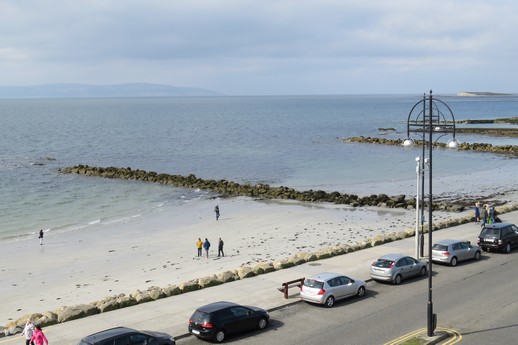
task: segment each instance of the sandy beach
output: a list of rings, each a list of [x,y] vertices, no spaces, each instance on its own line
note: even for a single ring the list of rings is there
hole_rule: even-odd
[[[415,210],[372,208],[355,208],[342,205],[314,204],[280,201],[256,201],[246,198],[231,198],[206,201],[180,207],[173,211],[148,219],[138,219],[108,228],[104,226],[85,232],[75,231],[59,234],[47,233],[41,246],[37,238],[0,244],[2,254],[0,292],[2,299],[0,314],[0,324],[3,325],[30,313],[53,311],[60,307],[93,302],[108,296],[144,290],[152,286],[164,287],[170,284],[175,284],[244,266],[252,266],[261,261],[271,262],[289,257],[298,252],[312,252],[341,243],[354,243],[381,234],[399,231],[415,226]],[[208,238],[212,245],[208,257],[197,257],[195,242],[200,238]],[[434,211],[434,222],[466,215],[472,210],[451,214]],[[217,257],[217,243],[220,236],[224,241],[225,257]],[[216,204],[220,205],[221,217],[217,222],[213,210]]]

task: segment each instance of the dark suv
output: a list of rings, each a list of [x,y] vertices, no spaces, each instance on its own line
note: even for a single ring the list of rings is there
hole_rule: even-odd
[[[82,339],[77,345],[129,345],[127,344],[136,345],[175,345],[175,341],[173,337],[165,333],[160,332],[140,331],[124,327],[116,327],[92,334]]]
[[[487,251],[491,250],[502,251],[509,253],[513,247],[518,247],[518,228],[516,225],[508,223],[497,223],[495,224],[486,224],[482,230],[479,236],[477,241],[479,245],[482,249]]]
[[[220,301],[197,308],[189,320],[188,331],[197,337],[214,341],[219,343],[224,341],[227,335],[233,334],[255,329],[263,329],[269,324],[269,315],[267,311],[260,308],[249,306],[243,306],[230,302]]]

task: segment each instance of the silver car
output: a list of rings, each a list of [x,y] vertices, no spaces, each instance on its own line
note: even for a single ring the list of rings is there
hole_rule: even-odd
[[[434,261],[448,264],[452,266],[456,266],[458,262],[471,259],[478,260],[481,258],[481,251],[480,247],[471,245],[470,242],[458,240],[443,240],[436,243],[432,246],[432,261]]]
[[[385,281],[392,282],[397,285],[404,279],[416,276],[425,276],[427,272],[427,263],[415,259],[411,257],[400,254],[389,254],[381,257],[373,263],[370,268],[370,275],[373,280]]]
[[[354,279],[340,274],[324,272],[305,279],[301,289],[300,296],[303,301],[314,303],[323,304],[328,307],[333,307],[334,301],[353,296],[364,297],[366,290],[366,283],[363,281],[358,279]]]

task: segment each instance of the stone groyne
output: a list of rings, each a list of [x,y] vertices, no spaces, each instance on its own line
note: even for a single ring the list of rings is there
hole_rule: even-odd
[[[518,146],[512,145],[495,146],[488,143],[461,143],[459,149],[460,150],[482,152],[488,153],[510,155],[508,156],[518,157]],[[358,136],[360,137],[352,137],[343,139],[343,142],[362,143],[403,146],[403,139],[392,139]],[[446,148],[448,144],[440,142],[432,144],[434,148]],[[422,146],[423,140],[415,140],[415,145],[418,147]]]
[[[278,187],[273,187],[267,184],[258,184],[254,185],[244,184],[226,180],[206,180],[199,178],[192,174],[186,176],[178,175],[173,175],[129,168],[105,167],[91,167],[87,165],[80,165],[71,167],[66,167],[59,170],[60,173],[69,174],[78,174],[82,175],[116,179],[136,180],[167,185],[175,187],[207,190],[231,197],[240,196],[268,199],[279,199],[309,202],[325,202],[350,205],[354,207],[371,206],[394,208],[404,208],[408,209],[415,208],[415,198],[413,197],[407,199],[405,195],[389,196],[385,194],[375,194],[363,197],[337,192],[328,192],[321,190],[298,191],[292,188],[282,186]],[[459,200],[454,202],[450,201],[441,201],[433,205],[434,210],[442,210],[454,212],[461,212],[467,206],[472,204],[471,200]]]

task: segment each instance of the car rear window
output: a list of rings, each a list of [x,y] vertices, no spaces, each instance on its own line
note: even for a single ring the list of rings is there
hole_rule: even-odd
[[[373,266],[383,268],[389,268],[394,262],[393,260],[379,259],[373,265]]]
[[[482,237],[497,238],[499,237],[500,231],[501,230],[497,229],[484,228],[482,231],[480,236]]]
[[[199,323],[203,323],[209,319],[209,314],[196,310],[191,318],[193,322]]]
[[[432,248],[434,250],[442,251],[446,251],[448,250],[448,246],[447,245],[439,244],[434,244]]]
[[[304,280],[304,286],[312,288],[316,288],[320,289],[322,288],[324,283],[320,281],[313,279],[309,279],[309,278]]]

